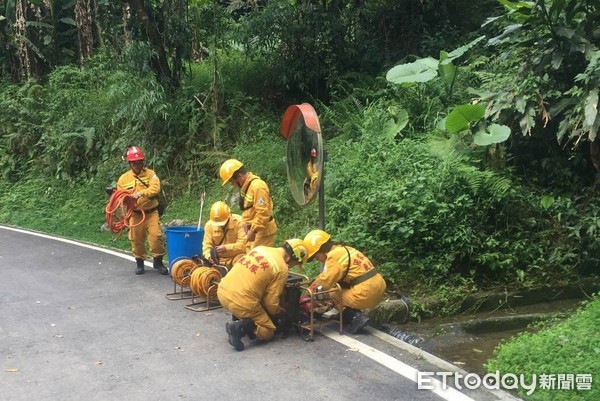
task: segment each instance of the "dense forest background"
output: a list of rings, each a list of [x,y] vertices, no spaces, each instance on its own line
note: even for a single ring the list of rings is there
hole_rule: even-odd
[[[319,113],[327,156],[325,189],[326,227],[336,238],[364,250],[381,268],[391,288],[413,295],[435,293],[446,301],[444,312],[450,312],[465,295],[484,290],[502,290],[577,282],[600,271],[600,153],[598,101],[600,78],[600,11],[596,0],[519,1],[497,0],[321,0],[210,1],[206,0],[0,0],[0,221],[127,249],[127,241],[100,232],[107,198],[103,190],[128,168],[121,158],[129,144],[141,146],[162,181],[170,206],[163,220],[198,221],[199,193],[207,192],[207,204],[232,195],[218,183],[217,169],[226,158],[237,157],[271,185],[279,228],[278,240],[303,235],[318,224],[316,205],[299,209],[289,194],[285,169],[285,142],[278,134],[280,120],[287,106],[308,101]]]

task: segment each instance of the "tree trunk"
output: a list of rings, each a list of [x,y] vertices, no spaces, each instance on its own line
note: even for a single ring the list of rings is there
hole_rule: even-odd
[[[144,0],[127,0],[131,8],[135,10],[141,24],[145,27],[149,42],[156,54],[152,59],[152,67],[159,79],[161,83],[171,86],[175,86],[179,83],[174,82],[168,62],[168,58],[165,49],[164,43],[161,36],[154,17],[151,12],[151,10],[146,7]]]
[[[26,21],[25,17],[27,13],[27,0],[17,0],[15,4],[15,21],[14,25],[15,37],[17,43],[19,64],[19,77],[23,80],[29,79],[32,75],[32,62],[27,43]]]
[[[96,36],[97,42],[100,48],[104,47],[104,43],[103,34],[102,28],[100,24],[100,19],[98,13],[98,5],[97,0],[93,0],[93,19],[94,28],[96,32]]]
[[[594,185],[594,190],[600,189],[600,136],[596,136],[595,140],[590,143],[590,157],[593,164],[596,170],[596,177]]]
[[[130,29],[131,13],[131,8],[129,4],[125,3],[123,6],[123,16],[122,21],[124,38],[124,42],[125,46],[131,45],[132,39],[131,33]]]
[[[75,6],[75,13],[78,35],[79,57],[80,65],[84,65],[84,60],[88,58],[92,55],[93,51],[92,17],[90,0],[77,0]]]

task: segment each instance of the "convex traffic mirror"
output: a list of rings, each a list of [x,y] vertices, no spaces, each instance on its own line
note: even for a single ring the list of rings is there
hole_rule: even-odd
[[[307,103],[289,106],[284,115],[280,130],[281,135],[287,140],[287,172],[289,185],[293,198],[299,205],[304,206],[309,204],[315,199],[322,181],[323,173],[323,154],[321,130],[317,115],[313,107]]]

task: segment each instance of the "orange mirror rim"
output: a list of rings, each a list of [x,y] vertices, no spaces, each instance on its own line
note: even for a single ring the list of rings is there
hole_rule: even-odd
[[[280,127],[280,134],[287,140],[295,128],[300,117],[303,117],[306,127],[320,135],[321,131],[319,122],[316,111],[314,109],[309,103],[305,103],[298,105],[292,105],[287,108]]]

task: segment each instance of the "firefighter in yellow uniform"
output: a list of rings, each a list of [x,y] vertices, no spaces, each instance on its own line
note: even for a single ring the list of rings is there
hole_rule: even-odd
[[[308,261],[316,258],[319,262],[324,263],[324,268],[321,274],[311,284],[312,289],[322,285],[324,290],[331,289],[337,282],[342,287],[341,298],[343,309],[341,316],[346,327],[346,331],[353,334],[359,331],[368,324],[369,318],[362,310],[375,308],[382,300],[386,287],[385,280],[367,257],[361,252],[349,246],[342,245],[332,241],[329,234],[321,230],[313,230],[306,235],[304,239],[308,252]],[[340,299],[335,299],[336,293],[331,293],[337,305]]]
[[[311,158],[307,165],[306,170],[306,177],[304,183],[304,192],[306,197],[309,197],[311,193],[315,191],[318,182],[319,176],[318,165],[316,161],[316,155],[317,157],[316,149],[311,149]]]
[[[236,350],[240,351],[244,349],[243,337],[247,335],[250,339],[269,340],[273,337],[276,329],[273,320],[284,315],[286,311],[279,305],[287,281],[289,268],[306,262],[307,250],[302,239],[291,239],[286,241],[282,247],[272,247],[260,246],[254,248],[240,259],[220,282],[217,293],[220,304],[232,313],[233,322],[226,323],[226,330],[229,337],[229,342]]]
[[[268,185],[259,177],[246,170],[242,162],[235,159],[229,159],[223,163],[220,169],[220,176],[223,186],[230,182],[233,186],[240,189],[240,195],[239,206],[242,211],[242,217],[247,235],[248,239],[247,250],[260,245],[269,246],[274,246],[277,227],[273,214],[273,203]]]
[[[210,211],[210,219],[205,225],[205,230],[203,240],[203,254],[204,258],[213,264],[225,266],[230,269],[236,261],[244,255],[246,251],[247,237],[243,224],[242,217],[236,214],[231,214],[229,206],[225,202],[219,201],[213,204]]]
[[[168,274],[168,270],[164,265],[162,260],[165,254],[164,239],[162,230],[159,222],[158,203],[157,199],[160,191],[160,181],[154,171],[144,166],[145,157],[140,147],[132,146],[127,151],[125,159],[130,165],[130,170],[121,175],[117,183],[117,189],[129,191],[136,200],[132,216],[129,222],[130,228],[128,237],[132,245],[132,251],[136,261],[136,269],[135,274],[144,274],[144,261],[146,257],[146,250],[145,243],[148,239],[149,249],[153,257],[153,267],[164,275]]]

